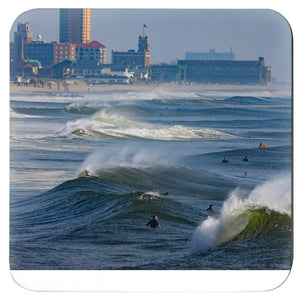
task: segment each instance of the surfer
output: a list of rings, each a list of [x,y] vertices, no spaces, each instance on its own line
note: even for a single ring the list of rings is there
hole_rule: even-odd
[[[243,161],[248,162],[249,160],[247,155],[246,155],[243,160]]]
[[[88,177],[89,175],[88,170],[85,169],[85,170],[81,172],[79,176],[82,177]]]
[[[158,217],[155,215],[154,215],[152,220],[149,221],[146,225],[146,226],[150,226],[149,225],[153,228],[161,228],[160,224],[158,222]]]
[[[229,161],[227,157],[225,156],[223,160],[222,159],[222,163],[229,163]]]
[[[260,143],[258,147],[258,149],[266,149],[266,144],[264,144]]]
[[[207,211],[209,211],[214,212],[213,207],[213,205],[211,203],[207,209]]]

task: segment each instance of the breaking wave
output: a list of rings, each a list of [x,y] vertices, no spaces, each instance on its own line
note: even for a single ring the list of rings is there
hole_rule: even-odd
[[[86,136],[120,138],[127,138],[129,137],[158,140],[179,140],[202,139],[214,139],[218,138],[222,139],[231,138],[232,135],[216,130],[208,128],[196,128],[179,125],[168,126],[160,124],[151,124],[134,121],[127,118],[119,114],[106,110],[102,110],[90,117],[68,122],[65,126],[59,133],[60,135],[71,136],[69,135],[82,136]]]
[[[270,180],[257,187],[251,192],[249,196],[245,196],[241,190],[236,189],[224,203],[220,215],[215,217],[210,216],[197,227],[193,234],[191,244],[191,253],[201,253],[231,240],[253,239],[259,235],[268,235],[276,233],[276,231],[285,231],[289,232],[291,229],[291,183],[290,176],[286,175],[279,178]]]

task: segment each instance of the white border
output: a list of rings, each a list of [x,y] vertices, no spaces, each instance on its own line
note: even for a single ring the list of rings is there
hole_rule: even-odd
[[[142,271],[137,271],[11,271],[12,276],[16,283],[24,288],[35,291],[78,291],[127,292],[209,292],[254,292],[269,291],[278,288],[288,278],[289,270],[263,271],[212,271],[208,270],[198,271]],[[227,281],[230,280],[230,285]]]
[[[276,289],[267,293],[245,293],[241,294],[235,293],[200,295],[215,299],[240,299],[241,295],[244,299],[256,298],[271,299],[296,295],[296,289],[299,284],[299,261],[297,255],[300,249],[297,237],[297,230],[299,226],[298,194],[297,190],[296,173],[298,162],[296,155],[297,151],[297,141],[295,136],[294,147],[295,158],[294,201],[294,258],[292,270],[288,277],[288,271],[140,271],[12,271],[10,276],[8,256],[9,224],[8,214],[9,204],[9,197],[8,193],[9,179],[8,175],[9,140],[2,147],[5,153],[2,157],[2,167],[5,171],[1,175],[2,198],[0,203],[1,207],[1,236],[3,240],[1,251],[1,290],[4,295],[9,295],[10,299],[15,296],[24,299],[40,299],[42,295],[47,297],[66,298],[66,293],[42,293],[31,293],[15,284],[13,278],[28,289],[49,291],[57,281],[57,291],[73,290],[80,291],[92,290],[113,291],[150,291],[193,292],[200,291],[202,286],[202,291],[211,291],[215,292],[226,291],[263,291]],[[238,1],[227,0],[226,2],[219,0],[202,1],[188,0],[177,3],[157,0],[138,2],[130,0],[101,2],[88,0],[84,2],[84,7],[122,8],[149,8],[256,8],[268,8],[276,10],[284,16],[292,26],[294,38],[294,53],[297,53],[298,47],[299,28],[297,2],[293,0],[277,1],[266,0]],[[10,27],[19,14],[32,8],[81,7],[81,2],[68,1],[60,2],[56,0],[42,2],[34,0],[7,3],[0,20],[1,24],[2,36],[8,38]],[[1,126],[4,122],[4,132],[8,132],[8,105],[5,101],[9,94],[7,81],[8,77],[5,73],[2,77],[2,106]],[[153,294],[128,293],[124,298],[137,299],[153,299]],[[68,293],[67,297],[71,295],[73,299],[80,299],[88,297],[100,299],[98,294]],[[294,105],[295,124],[294,131],[296,135],[298,126],[296,118],[296,111],[298,111],[297,96],[297,87],[295,84]],[[295,74],[294,83],[298,82],[296,77],[299,64],[296,57],[294,57]],[[3,61],[8,71],[7,48],[3,56]],[[102,293],[107,298],[115,298],[114,294]],[[156,284],[156,290],[151,289],[153,279]],[[199,295],[189,294],[189,299],[193,297],[199,299]],[[169,295],[182,298],[182,294],[176,295]]]

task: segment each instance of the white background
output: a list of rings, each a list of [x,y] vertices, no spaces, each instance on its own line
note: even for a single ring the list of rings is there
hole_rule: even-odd
[[[299,232],[299,188],[297,188],[297,174],[299,162],[297,156],[298,150],[298,136],[297,131],[299,127],[297,119],[298,107],[298,91],[297,80],[299,72],[299,65],[297,57],[297,51],[299,54],[299,7],[296,0],[274,1],[266,0],[246,2],[242,1],[193,1],[187,0],[176,3],[172,2],[154,0],[143,3],[130,0],[124,1],[79,1],[66,1],[60,2],[56,0],[49,2],[44,2],[33,0],[28,1],[4,2],[1,17],[1,63],[1,118],[2,139],[1,146],[1,197],[0,201],[1,223],[1,231],[0,282],[2,298],[20,299],[50,299],[54,298],[61,299],[97,299],[101,298],[108,299],[124,298],[129,299],[143,299],[170,297],[177,299],[184,297],[195,299],[206,297],[210,299],[253,299],[279,299],[279,297],[287,299],[296,299],[300,276],[299,269]],[[192,8],[253,8],[274,9],[283,15],[291,25],[293,31],[294,41],[294,134],[294,159],[294,258],[292,270],[288,278],[280,287],[268,292],[237,292],[228,292],[224,293],[216,292],[221,287],[239,286],[243,289],[247,281],[225,271],[221,271],[207,276],[212,284],[212,292],[192,293],[176,292],[176,284],[172,290],[172,282],[176,282],[176,273],[152,271],[150,278],[147,282],[147,290],[151,290],[151,277],[156,276],[155,283],[166,282],[169,293],[154,293],[142,292],[136,293],[128,292],[124,293],[106,292],[99,293],[51,292],[33,292],[25,289],[16,284],[10,276],[9,263],[9,87],[8,82],[9,76],[9,34],[10,28],[17,16],[27,10],[35,8],[47,8],[76,7],[106,8]],[[118,292],[120,286],[126,287],[134,284],[143,288],[146,282],[139,282],[139,276],[129,277],[135,282],[127,282],[123,275],[109,273],[108,278],[113,277]],[[182,281],[194,284],[201,284],[201,272],[195,271],[182,276]],[[259,291],[264,285],[264,281],[260,280]],[[189,283],[187,290],[193,290]],[[76,279],[70,277],[69,283]],[[251,272],[249,272],[249,280],[251,280]],[[269,288],[268,282],[265,288]]]

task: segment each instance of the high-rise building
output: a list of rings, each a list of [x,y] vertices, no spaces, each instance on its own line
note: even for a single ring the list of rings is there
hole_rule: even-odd
[[[89,43],[91,40],[91,9],[84,8],[82,9],[60,9],[60,43],[70,43],[74,44],[83,43]]]

